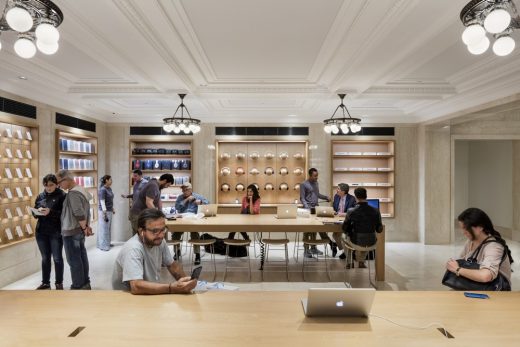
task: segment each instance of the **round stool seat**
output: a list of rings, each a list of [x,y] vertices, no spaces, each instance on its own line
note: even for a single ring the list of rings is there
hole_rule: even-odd
[[[262,239],[262,242],[266,244],[280,245],[284,244],[288,244],[289,242],[289,240],[287,239]]]
[[[214,244],[217,241],[214,239],[192,239],[188,240],[188,243],[195,245],[202,246]]]
[[[229,239],[224,239],[224,244],[228,245],[243,246],[249,246],[251,242],[250,240]]]
[[[173,245],[173,246],[177,246],[181,244],[183,242],[180,240],[168,240],[167,243]]]

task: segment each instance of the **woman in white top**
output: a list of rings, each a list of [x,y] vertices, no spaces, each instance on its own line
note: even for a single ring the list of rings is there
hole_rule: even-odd
[[[460,257],[466,259],[472,256],[476,249],[483,244],[482,248],[476,257],[476,262],[481,265],[479,269],[473,269],[461,268],[456,260],[451,259],[447,262],[446,269],[454,273],[458,276],[462,276],[474,281],[484,283],[493,281],[500,273],[504,276],[511,286],[511,264],[513,261],[510,251],[505,241],[501,236],[494,228],[489,216],[483,211],[477,208],[468,208],[458,216],[459,226],[468,240],[465,245]],[[507,288],[502,290],[509,290]]]

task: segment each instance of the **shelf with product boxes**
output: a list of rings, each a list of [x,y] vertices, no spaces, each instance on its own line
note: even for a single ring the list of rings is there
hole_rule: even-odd
[[[30,209],[34,204],[38,191],[38,131],[36,127],[7,122],[0,122],[0,248],[9,247],[24,241],[31,240],[34,236],[36,221],[32,216]]]
[[[349,193],[354,195],[354,189],[358,187],[363,187],[367,189],[367,194],[369,199],[378,199],[380,203],[380,210],[382,217],[389,218],[395,217],[395,142],[392,140],[339,140],[335,141],[331,141],[331,171],[334,193],[336,188],[339,183],[347,183],[350,187]]]
[[[130,140],[129,153],[130,163],[130,192],[133,187],[132,172],[137,169],[141,170],[145,179],[149,180],[153,178],[158,179],[162,174],[169,173],[173,175],[174,179],[174,184],[168,188],[161,190],[161,202],[168,207],[173,207],[176,201],[177,196],[182,193],[181,188],[182,184],[187,183],[192,183],[192,165],[193,161],[192,142],[184,140],[168,140],[144,138],[135,138]]]
[[[246,194],[247,186],[253,183],[258,188],[263,206],[270,205],[299,203],[300,185],[306,179],[308,152],[308,145],[306,141],[217,141],[216,148],[216,189],[217,203],[222,207],[240,203]]]
[[[98,147],[98,142],[97,137],[81,133],[73,133],[57,129],[56,132],[56,170],[69,170],[73,175],[75,183],[85,188],[92,196],[90,203],[91,207],[91,222],[97,221],[97,204],[98,174],[97,170],[98,164],[98,157],[97,153]]]

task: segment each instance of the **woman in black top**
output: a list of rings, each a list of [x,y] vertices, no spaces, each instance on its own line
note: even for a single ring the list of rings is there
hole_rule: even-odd
[[[56,289],[63,290],[63,284],[64,263],[62,254],[63,242],[61,231],[61,215],[63,204],[66,194],[59,188],[56,176],[52,174],[48,174],[43,179],[44,191],[37,196],[35,206],[39,213],[37,214],[33,213],[34,217],[38,219],[36,230],[36,239],[42,258],[42,283],[37,289],[50,289],[51,255],[54,261],[55,271],[55,283]]]

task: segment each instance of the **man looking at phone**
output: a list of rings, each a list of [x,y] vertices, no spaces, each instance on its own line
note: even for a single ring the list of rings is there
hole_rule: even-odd
[[[165,216],[162,211],[155,209],[146,209],[138,215],[138,233],[126,242],[116,260],[112,278],[113,288],[129,291],[133,294],[186,294],[196,287],[197,280],[186,276],[180,264],[174,261],[165,241],[164,236],[167,230],[165,222]],[[160,283],[160,274],[162,265],[166,267],[172,276],[176,279],[176,283]]]

